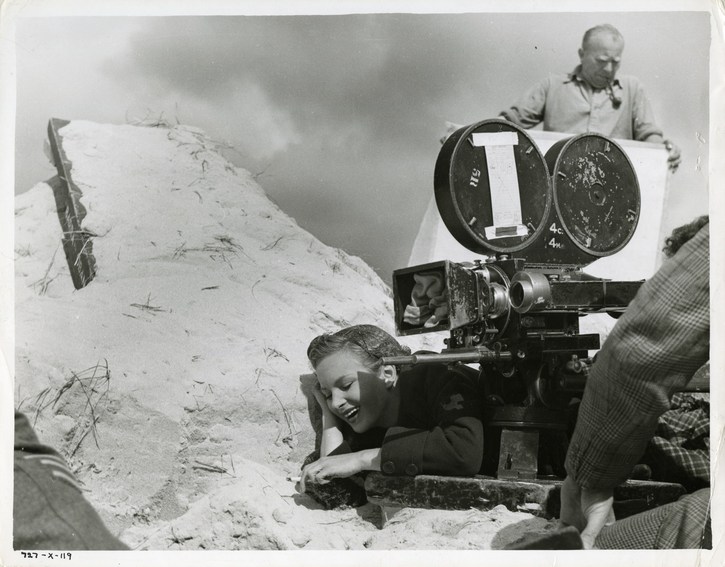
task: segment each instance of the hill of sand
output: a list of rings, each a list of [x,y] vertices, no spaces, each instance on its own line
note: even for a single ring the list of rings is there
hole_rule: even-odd
[[[42,182],[16,198],[16,353],[15,404],[32,419],[41,440],[61,451],[82,483],[87,496],[112,531],[135,549],[462,549],[499,547],[517,538],[523,528],[541,527],[547,522],[507,510],[447,512],[405,509],[383,526],[378,509],[371,505],[327,511],[306,495],[298,494],[288,476],[298,474],[302,461],[314,448],[314,435],[299,378],[310,371],[304,352],[312,336],[350,324],[375,323],[393,332],[391,291],[364,261],[321,243],[272,203],[250,173],[227,162],[204,132],[188,126],[107,125],[75,120],[60,131],[86,214],[82,228],[91,234],[98,275],[86,288],[74,290],[61,244],[61,230],[50,185]],[[441,348],[436,337],[406,342],[414,348]]]

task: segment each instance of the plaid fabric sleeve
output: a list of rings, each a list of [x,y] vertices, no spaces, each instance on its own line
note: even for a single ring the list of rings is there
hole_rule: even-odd
[[[657,273],[643,285],[623,316],[618,321],[599,353],[590,373],[565,464],[567,472],[581,487],[605,489],[618,485],[626,479],[654,434],[659,416],[669,409],[671,397],[676,390],[683,388],[694,374],[709,358],[709,225],[706,225],[671,258],[665,262]]]
[[[687,489],[709,485],[710,478],[709,393],[693,393],[679,392],[674,395],[671,408],[660,417],[654,436],[649,445],[642,461],[651,467],[654,480],[680,483]]]
[[[712,531],[709,519],[710,501],[710,489],[702,489],[694,493],[689,494],[676,501],[626,518],[603,528],[596,540],[595,548],[602,549],[691,549],[695,548],[712,549]]]

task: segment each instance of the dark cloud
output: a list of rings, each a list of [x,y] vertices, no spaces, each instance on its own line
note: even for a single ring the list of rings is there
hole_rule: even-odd
[[[265,188],[300,223],[322,239],[364,256],[386,276],[396,264],[405,262],[423,212],[432,192],[432,173],[445,118],[446,101],[472,78],[459,69],[476,69],[465,47],[471,29],[491,38],[495,27],[482,16],[475,23],[463,16],[359,15],[353,16],[184,18],[160,19],[134,36],[129,44],[129,56],[108,64],[109,73],[131,78],[144,88],[154,85],[161,91],[172,91],[217,105],[221,115],[246,84],[259,87],[273,106],[288,113],[303,139],[273,159]],[[387,251],[385,260],[365,250]],[[245,116],[233,117],[243,129]]]
[[[105,99],[79,80],[63,82],[70,73],[54,74],[53,114],[97,120],[118,120],[134,105],[153,111],[175,103],[181,121],[204,129],[212,136],[236,145],[235,163],[253,171],[268,170],[261,182],[268,193],[306,228],[326,242],[364,256],[387,279],[393,268],[404,263],[433,187],[432,173],[445,120],[467,124],[494,116],[531,84],[550,72],[565,72],[575,67],[581,35],[590,26],[607,21],[619,27],[627,41],[622,72],[638,75],[650,92],[655,110],[666,132],[678,140],[694,162],[696,132],[707,132],[707,33],[707,13],[639,13],[622,14],[565,13],[517,14],[369,14],[330,16],[256,16],[132,18],[131,33],[114,33],[114,45],[103,41],[112,33],[106,18],[78,19],[45,27],[36,37],[47,37],[47,50],[73,47],[86,53],[83,71],[91,81],[102,67],[105,90],[114,89],[114,96]],[[37,49],[36,68],[22,68],[20,75],[35,75],[35,85],[42,84],[41,49]],[[674,183],[703,185],[683,168]],[[19,113],[30,107],[32,90],[19,95]],[[105,62],[91,64],[90,44],[97,46]],[[86,115],[68,111],[82,108]]]
[[[355,128],[359,135],[384,133],[395,136],[396,126],[421,133],[428,113],[455,89],[456,83],[470,81],[475,68],[466,61],[473,56],[464,47],[470,33],[461,33],[461,27],[470,30],[473,24],[463,16],[358,15],[357,16],[180,18],[162,18],[132,39],[129,56],[111,64],[109,70],[120,75],[136,77],[139,82],[177,90],[198,98],[222,103],[236,92],[241,84],[257,84],[275,105],[290,111],[300,128]],[[491,36],[494,26],[479,16],[475,25],[483,36]]]

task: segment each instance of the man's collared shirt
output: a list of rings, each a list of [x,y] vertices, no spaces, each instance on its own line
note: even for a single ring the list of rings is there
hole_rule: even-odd
[[[615,138],[645,141],[652,135],[662,136],[662,132],[656,124],[650,103],[639,80],[631,76],[622,76],[615,79],[611,89],[595,89],[582,78],[578,68],[566,75],[551,75],[533,87],[511,108],[501,113],[506,119],[524,128],[531,128],[543,122],[543,130],[577,134],[591,132]]]

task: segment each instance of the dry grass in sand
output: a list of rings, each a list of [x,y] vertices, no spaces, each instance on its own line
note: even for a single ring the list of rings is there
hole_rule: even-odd
[[[45,295],[51,283],[59,275],[57,274],[51,278],[49,275],[54,264],[57,253],[60,246],[60,242],[55,250],[45,273],[41,278],[31,284],[31,286],[40,296]],[[27,256],[31,254],[28,246]]]
[[[64,444],[59,450],[69,459],[74,456],[90,432],[96,445],[99,448],[99,441],[96,426],[102,414],[98,409],[102,402],[107,399],[110,388],[111,373],[106,359],[93,366],[79,372],[71,372],[71,376],[58,388],[47,387],[38,394],[34,401],[35,410],[33,416],[34,426],[41,413],[49,409],[59,412],[66,405],[70,405],[71,412],[63,412],[74,418],[76,424],[66,437]]]

